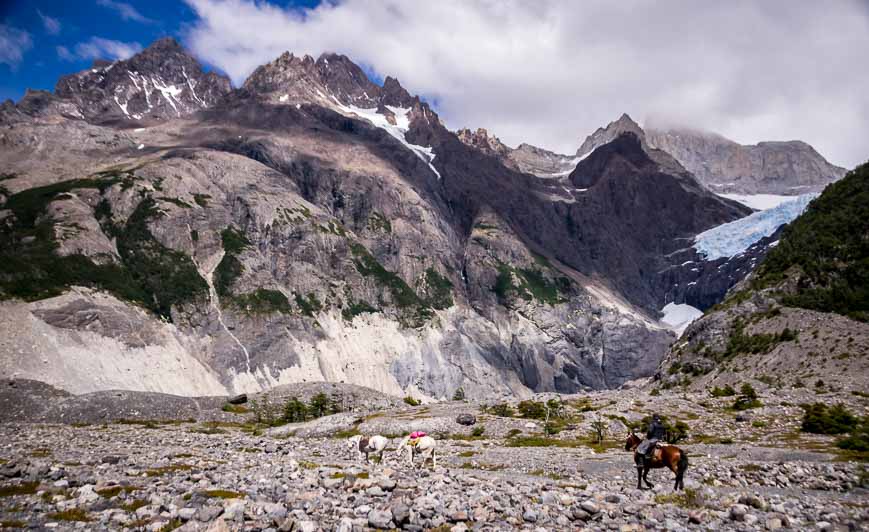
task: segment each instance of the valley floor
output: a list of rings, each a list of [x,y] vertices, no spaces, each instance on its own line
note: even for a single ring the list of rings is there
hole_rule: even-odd
[[[690,529],[745,530],[788,528],[802,530],[865,530],[869,525],[869,502],[866,467],[853,456],[837,453],[831,438],[798,433],[800,397],[781,391],[760,396],[766,406],[750,412],[750,419],[736,423],[724,400],[685,394],[651,396],[633,389],[564,398],[572,419],[557,436],[545,437],[540,422],[494,416],[469,403],[456,402],[410,407],[392,407],[362,414],[338,414],[305,423],[263,430],[249,423],[247,415],[203,412],[196,420],[151,422],[146,419],[72,424],[0,423],[0,523],[4,527],[155,530],[351,530],[400,528],[407,530],[574,530],[677,530]],[[624,452],[618,415],[628,420],[654,410],[690,424],[690,437],[679,444],[691,457],[684,490],[675,494],[669,470],[649,473],[655,489],[638,491],[631,453]],[[399,460],[393,450],[401,433],[420,428],[438,436],[438,467],[410,467],[404,454]],[[383,464],[364,465],[352,454],[345,437],[356,432],[393,436]],[[606,442],[597,446],[588,440],[589,424],[603,418],[609,423]],[[823,400],[842,400],[862,414],[867,400],[850,395]],[[462,412],[477,416],[474,427],[458,425],[454,418]]]

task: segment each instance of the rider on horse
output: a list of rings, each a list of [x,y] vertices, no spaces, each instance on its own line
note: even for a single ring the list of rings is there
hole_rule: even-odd
[[[657,413],[653,415],[651,423],[646,434],[646,438],[640,444],[637,449],[637,452],[647,458],[651,458],[657,443],[665,438],[665,428],[660,417]]]

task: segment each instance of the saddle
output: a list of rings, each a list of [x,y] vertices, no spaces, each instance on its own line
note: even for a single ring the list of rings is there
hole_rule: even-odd
[[[409,435],[408,445],[412,446],[416,446],[422,437],[428,436],[426,432],[420,431],[415,431]]]

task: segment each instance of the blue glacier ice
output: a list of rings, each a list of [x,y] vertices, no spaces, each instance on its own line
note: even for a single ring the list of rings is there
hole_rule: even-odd
[[[715,227],[697,235],[693,247],[708,260],[713,260],[724,257],[731,257],[739,254],[761,239],[772,234],[782,225],[790,222],[802,213],[808,205],[818,194],[814,193],[797,196],[792,200],[780,204],[775,207],[754,213],[744,218]]]

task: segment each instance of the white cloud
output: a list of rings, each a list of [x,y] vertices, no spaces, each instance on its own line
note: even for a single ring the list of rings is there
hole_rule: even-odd
[[[93,59],[106,59],[111,60],[126,59],[142,50],[142,46],[136,42],[124,42],[106,39],[98,37],[92,37],[87,41],[76,44],[73,52],[65,46],[57,46],[56,50],[59,58],[66,61],[71,61]]]
[[[22,60],[25,52],[31,48],[33,44],[29,33],[23,30],[10,26],[4,24],[0,24],[0,64],[6,64],[14,71]]]
[[[123,20],[130,20],[142,23],[153,23],[153,20],[141,14],[135,7],[128,3],[114,0],[97,0],[97,4],[115,11]]]
[[[869,70],[862,68],[869,45],[869,10],[857,0],[832,3],[782,0],[713,3],[673,0],[664,3],[629,0],[614,2],[606,0],[533,2],[444,0],[436,2],[394,0],[329,2],[311,10],[288,10],[261,0],[187,0],[198,16],[187,35],[187,43],[201,58],[225,70],[237,84],[259,65],[286,51],[316,55],[328,50],[346,54],[356,62],[371,65],[381,74],[396,76],[410,91],[437,100],[439,113],[450,127],[486,127],[512,146],[524,141],[566,153],[573,152],[589,132],[626,112],[641,122],[652,119],[717,131],[740,142],[801,139],[811,143],[834,163],[852,166],[869,158],[865,140],[869,135]]]
[[[44,15],[41,11],[37,10],[37,14],[38,14],[43,24],[45,31],[50,35],[58,35],[61,29],[61,25],[60,21],[56,18]]]

